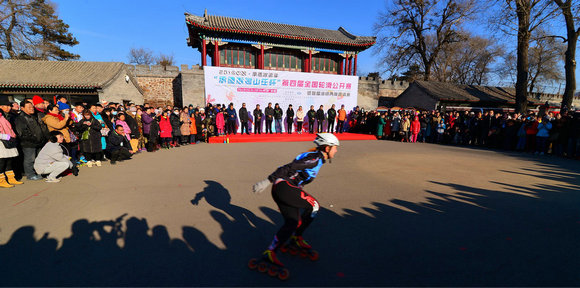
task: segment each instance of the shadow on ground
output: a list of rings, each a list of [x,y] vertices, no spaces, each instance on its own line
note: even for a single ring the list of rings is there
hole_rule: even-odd
[[[224,231],[221,237],[226,249],[217,248],[195,227],[183,227],[182,235],[169,235],[165,226],[149,227],[146,219],[124,215],[111,221],[95,222],[80,219],[72,224],[72,233],[57,250],[57,241],[46,234],[38,240],[34,237],[35,228],[27,225],[15,231],[9,241],[0,247],[0,283],[4,286],[296,286],[580,286],[580,216],[578,212],[580,176],[577,161],[551,161],[554,163],[538,163],[535,169],[502,172],[523,174],[558,181],[555,185],[520,186],[503,183],[508,193],[449,183],[434,182],[441,191],[426,191],[431,195],[425,203],[413,203],[395,199],[388,203],[373,203],[373,207],[364,208],[365,213],[348,210],[337,212],[323,208],[305,236],[320,253],[321,259],[316,263],[282,254],[281,259],[291,270],[291,279],[283,282],[246,269],[248,259],[259,255],[283,221],[277,211],[263,206],[260,211],[270,219],[262,219],[247,209],[232,204],[229,190],[218,182],[206,180],[207,188],[193,196],[192,209],[204,199],[215,208],[210,214]]]

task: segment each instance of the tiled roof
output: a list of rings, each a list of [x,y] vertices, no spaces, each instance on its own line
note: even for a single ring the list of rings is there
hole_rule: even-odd
[[[515,88],[498,87],[490,86],[466,85],[448,83],[431,81],[415,81],[413,83],[426,93],[437,100],[469,102],[492,102],[515,103]],[[528,96],[528,101],[535,103],[539,101]]]
[[[356,36],[351,34],[341,27],[337,30],[331,30],[308,27],[261,21],[244,19],[210,15],[198,16],[186,13],[186,23],[202,29],[213,31],[254,35],[278,38],[282,38],[307,41],[319,42],[342,45],[365,47],[371,47],[376,41],[376,37]]]
[[[46,61],[24,60],[0,60],[0,88],[53,88],[76,89],[87,89],[102,88],[108,85],[121,70],[125,67],[123,63],[119,62],[92,62],[70,61]]]

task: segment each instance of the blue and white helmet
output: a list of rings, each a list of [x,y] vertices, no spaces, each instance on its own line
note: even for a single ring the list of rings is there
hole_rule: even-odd
[[[337,137],[331,133],[317,133],[317,135],[314,141],[313,142],[318,146],[316,147],[323,146],[338,146],[340,145],[339,141]]]

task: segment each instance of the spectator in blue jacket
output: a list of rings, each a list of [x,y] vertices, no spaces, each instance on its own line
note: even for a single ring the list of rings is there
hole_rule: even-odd
[[[538,125],[537,127],[538,131],[536,135],[536,150],[535,154],[538,154],[543,155],[546,153],[547,149],[547,141],[550,134],[549,134],[552,127],[552,123],[547,118],[537,117]]]
[[[228,134],[232,134],[232,132],[235,136],[237,133],[236,124],[237,114],[233,103],[230,103],[228,109],[226,109],[227,114],[226,127],[226,133]]]

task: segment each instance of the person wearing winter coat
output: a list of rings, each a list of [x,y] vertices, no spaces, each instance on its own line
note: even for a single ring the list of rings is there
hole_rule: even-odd
[[[388,139],[391,135],[391,121],[392,121],[390,116],[385,116],[385,122],[383,136],[384,134],[383,139]]]
[[[526,152],[532,153],[536,151],[536,147],[535,147],[537,143],[536,136],[538,131],[538,127],[539,123],[535,117],[531,116],[527,117],[524,126],[525,124],[526,138]]]
[[[224,135],[225,133],[224,128],[225,130],[225,128],[224,109],[222,108],[216,117],[216,125],[218,132],[219,135]]]
[[[410,142],[413,143],[417,142],[418,134],[420,133],[421,129],[421,124],[418,116],[415,116],[415,119],[411,122],[410,126],[410,130],[411,136]]]
[[[233,104],[234,103],[230,103],[228,108],[226,110],[227,114],[226,125],[226,131],[227,135],[232,134],[236,135],[237,133],[236,124],[237,114]],[[205,128],[208,129],[207,125]]]
[[[203,129],[204,131],[205,129],[203,138],[204,142],[209,143],[209,137],[214,136],[212,135],[216,132],[212,124],[211,126],[212,120],[211,118],[206,116],[203,120],[202,123]]]
[[[190,113],[189,119],[190,117],[190,136],[189,138],[190,144],[195,144],[196,142],[197,128],[196,122],[195,113],[191,114]],[[217,120],[217,117],[216,118]],[[223,117],[222,118],[223,120]]]
[[[337,128],[337,132],[339,133],[343,133],[344,131],[344,124],[347,119],[347,114],[345,109],[345,105],[341,105],[341,107],[337,112],[337,122],[338,120]]]
[[[34,168],[38,174],[49,174],[46,179],[46,182],[51,183],[56,183],[60,182],[59,175],[68,169],[72,169],[73,165],[68,156],[65,155],[61,147],[61,143],[63,143],[64,139],[63,133],[57,130],[50,132],[49,142],[42,148],[34,162]]]
[[[129,132],[125,131],[127,135],[131,145],[133,151],[139,151],[139,142],[141,137],[141,133],[139,127],[140,122],[137,121],[137,107],[130,107],[129,110],[125,114],[125,121],[129,128]]]
[[[378,122],[377,127],[377,138],[379,139],[383,139],[384,128],[386,124],[385,116],[386,115],[382,114],[381,115]]]
[[[294,114],[295,114],[291,104],[290,104],[286,112],[287,131],[288,134],[292,134],[293,127],[294,123]]]
[[[305,116],[304,109],[303,111],[302,106],[299,106],[298,110],[296,112],[297,130],[298,134],[302,134],[304,118]]]
[[[205,118],[205,112],[203,108],[196,110],[195,115],[194,114],[196,127],[197,132],[196,139],[197,142],[202,141],[203,137],[203,130],[204,128],[203,121]],[[224,121],[226,117],[224,113]],[[225,113],[225,109],[223,109],[224,111]]]
[[[139,135],[137,147],[136,151],[142,151],[146,150],[147,139],[144,135],[143,130],[143,124],[142,119],[143,111],[140,107],[136,109],[135,120],[137,124],[139,132]]]
[[[440,119],[436,129],[437,134],[437,138],[436,143],[441,143],[443,139],[444,134],[446,129],[446,125],[444,119]]]
[[[324,122],[326,118],[325,115],[323,108],[323,105],[320,105],[320,107],[316,112],[317,128],[317,132],[320,133],[324,132],[323,125]]]
[[[92,168],[95,164],[98,168],[102,165],[101,161],[103,160],[103,151],[101,141],[102,134],[101,133],[101,123],[95,118],[90,110],[86,110],[82,112],[83,119],[75,124],[75,128],[80,136],[79,146],[82,153],[87,161],[87,166]]]
[[[335,104],[332,104],[331,108],[327,111],[327,115],[328,119],[327,124],[327,132],[332,133],[334,132],[334,128],[335,122],[337,115],[337,113],[335,109]]]
[[[54,131],[60,131],[63,135],[65,143],[70,143],[71,139],[69,129],[69,125],[73,122],[71,118],[69,113],[63,115],[61,114],[57,105],[52,105],[52,104],[48,106],[47,111],[48,113],[41,119],[46,125],[49,131],[49,132]]]
[[[171,143],[173,136],[172,130],[172,126],[170,120],[170,116],[167,115],[172,112],[168,110],[162,112],[162,114],[159,119],[160,136],[162,140],[161,143],[162,148],[168,149],[172,146]]]
[[[181,139],[181,143],[185,145],[190,144],[189,139],[191,134],[190,130],[191,120],[189,116],[188,109],[189,108],[185,107],[184,108],[180,115],[181,127],[180,125]]]
[[[144,110],[141,116],[142,123],[143,127],[143,133],[146,139],[146,150],[149,152],[154,152],[158,150],[159,136],[159,124],[157,120],[156,115],[155,108],[149,107]]]
[[[536,135],[536,142],[537,142],[535,155],[536,154],[544,155],[547,151],[547,142],[548,138],[550,135],[550,131],[552,128],[552,123],[545,116],[542,120],[542,117],[537,117],[537,123],[538,121],[537,129],[538,131]]]
[[[313,105],[312,106],[311,104],[310,109],[307,113],[308,123],[309,129],[309,133],[312,134],[314,133],[314,127],[316,116],[316,112]]]
[[[15,121],[16,134],[19,139],[19,143],[21,146],[23,154],[23,165],[24,171],[28,180],[40,180],[43,178],[37,174],[34,169],[34,161],[39,152],[48,139],[48,130],[35,113],[34,105],[26,100],[22,106],[22,111]]]
[[[410,122],[408,116],[404,116],[402,121],[401,123],[401,127],[402,137],[401,142],[409,142],[409,138]]]
[[[275,130],[277,134],[280,133],[281,135],[282,131],[282,122],[283,112],[278,103],[276,103],[274,109],[274,110]]]
[[[175,147],[180,147],[181,133],[180,127],[183,124],[180,119],[180,112],[178,108],[174,109],[169,118],[170,120],[172,131],[172,143],[171,145]]]
[[[124,126],[120,125],[115,127],[115,130],[110,131],[108,137],[107,150],[110,160],[110,165],[115,165],[117,161],[122,161],[130,159],[134,152],[124,130]]]
[[[265,109],[265,119],[266,133],[268,133],[273,134],[272,129],[272,125],[274,118],[274,108],[272,107],[272,103],[268,103],[268,105]]]
[[[117,126],[121,126],[124,128],[124,132],[126,136],[126,137],[130,142],[131,138],[130,133],[131,133],[131,129],[126,121],[126,119],[129,117],[124,113],[120,113],[116,115],[118,119],[115,123],[115,127]],[[109,134],[110,136],[110,131]]]
[[[0,111],[0,139],[2,140],[0,144],[0,187],[7,188],[15,187],[13,185],[19,185],[24,183],[16,180],[15,174],[13,170],[17,163],[15,161],[19,155],[17,147],[16,133],[14,131],[11,124],[5,116],[5,107],[7,111],[10,107],[10,102],[5,99],[0,99],[0,107],[3,107]]]
[[[259,104],[256,104],[256,107],[253,112],[254,120],[254,134],[261,134],[262,132],[262,124],[263,114]]]
[[[241,134],[244,134],[244,130],[247,135],[250,135],[248,128],[248,123],[249,119],[248,112],[246,108],[246,104],[242,102],[242,106],[239,110],[239,119],[241,128]]]
[[[155,120],[153,114],[154,108],[150,107],[151,108],[146,108],[141,117],[143,128],[143,133],[148,140],[149,140],[151,123]]]

